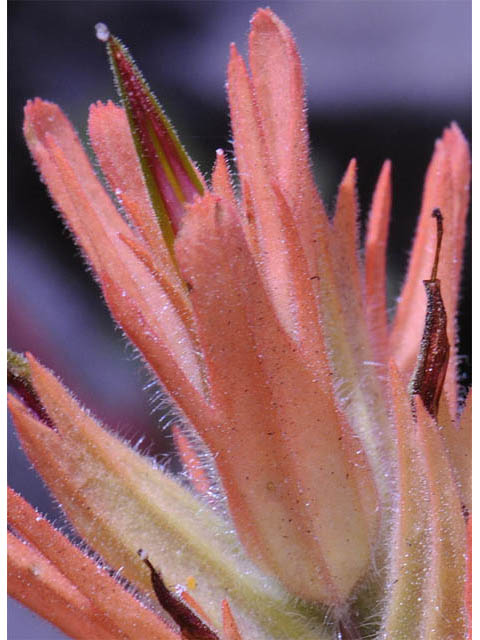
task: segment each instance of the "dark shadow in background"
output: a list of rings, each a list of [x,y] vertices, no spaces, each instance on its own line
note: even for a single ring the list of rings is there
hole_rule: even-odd
[[[88,106],[96,100],[117,99],[102,46],[94,37],[93,24],[102,20],[126,42],[200,168],[208,175],[218,146],[231,151],[224,85],[229,43],[234,39],[245,53],[248,20],[258,4],[250,2],[24,2],[9,2],[9,118],[9,345],[18,350],[33,350],[47,366],[51,366],[97,415],[135,440],[144,432],[153,453],[168,450],[169,443],[141,390],[147,379],[138,363],[127,357],[121,335],[113,330],[108,314],[77,250],[63,227],[34,168],[22,138],[22,108],[27,99],[37,96],[60,103],[84,138]],[[393,160],[394,192],[389,258],[391,280],[390,305],[394,303],[404,271],[420,205],[423,180],[436,138],[452,120],[457,121],[467,138],[471,139],[471,7],[469,2],[314,2],[273,2],[269,5],[291,26],[304,59],[313,157],[317,179],[328,206],[333,207],[336,187],[352,156],[359,162],[359,195],[363,217],[368,211],[372,190],[384,158]],[[58,517],[37,477],[30,472],[11,434],[9,481],[44,511]],[[468,243],[460,320],[461,373],[465,385],[469,384],[471,340],[470,248]],[[9,638],[26,638],[11,622]]]

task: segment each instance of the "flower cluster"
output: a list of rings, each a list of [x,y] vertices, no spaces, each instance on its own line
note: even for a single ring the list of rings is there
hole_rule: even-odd
[[[124,46],[100,24],[96,35],[106,43],[122,104],[92,104],[88,124],[91,145],[115,203],[96,175],[68,119],[57,106],[37,98],[25,106],[25,139],[52,197],[95,274],[113,318],[140,352],[176,408],[175,440],[191,482],[188,488],[105,430],[33,356],[10,355],[8,377],[15,391],[8,403],[23,447],[79,535],[102,557],[98,564],[54,529],[14,492],[9,492],[9,592],[76,638],[306,639],[367,638],[446,640],[469,637],[468,578],[468,536],[471,506],[470,395],[457,418],[456,315],[469,191],[470,160],[467,143],[454,123],[438,139],[426,178],[423,201],[408,272],[392,324],[387,319],[385,259],[391,201],[390,162],[385,162],[375,188],[363,252],[359,250],[356,162],[352,160],[340,184],[333,219],[328,217],[311,172],[300,60],[290,31],[268,8],[253,15],[249,41],[249,68],[232,45],[227,82],[239,188],[235,188],[225,154],[219,149],[210,182],[199,173]],[[126,588],[113,569],[135,589]]]

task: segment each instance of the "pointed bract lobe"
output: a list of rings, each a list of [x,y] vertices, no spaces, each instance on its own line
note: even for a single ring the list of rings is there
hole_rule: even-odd
[[[55,161],[50,151],[52,144],[58,147],[67,164],[74,169],[76,180],[84,192],[84,198],[88,200],[89,204],[103,224],[107,225],[116,231],[128,234],[130,230],[126,224],[118,214],[109,197],[97,178],[93,169],[73,127],[59,107],[55,104],[37,98],[28,102],[24,110],[25,114],[23,131],[29,149],[49,189],[59,208],[63,210],[63,199],[68,199],[68,186],[63,184],[62,177],[55,165]]]
[[[223,625],[225,640],[242,640],[241,636],[234,618],[227,600],[226,599],[222,601]]]
[[[365,295],[367,319],[376,359],[381,363],[386,364],[388,352],[388,324],[386,294],[387,288],[387,267],[386,263],[388,232],[391,209],[391,163],[388,159],[383,165],[375,188],[369,218],[365,246]]]
[[[229,168],[223,149],[218,149],[216,153],[216,159],[211,180],[213,192],[222,199],[225,204],[236,209],[237,204]]]
[[[189,440],[187,435],[183,433],[181,427],[175,425],[171,428],[174,439],[176,448],[180,456],[182,462],[188,474],[189,478],[197,492],[201,495],[206,494],[210,488],[210,484],[207,473],[203,467],[200,457],[192,443]]]
[[[334,249],[333,260],[335,265],[336,285],[342,309],[346,332],[353,345],[353,350],[359,362],[370,359],[369,338],[366,325],[363,319],[365,315],[364,278],[363,267],[360,263],[358,251],[359,247],[358,208],[356,186],[356,177],[357,165],[356,160],[352,158],[343,179],[339,186],[333,224],[332,245]]]
[[[237,211],[224,209],[214,196],[209,195],[191,208],[176,242],[176,255],[184,278],[192,284],[191,296],[212,389],[212,402],[218,413],[218,424],[200,432],[215,457],[237,528],[250,553],[301,596],[311,599],[337,603],[343,599],[367,567],[370,556],[370,545],[376,531],[376,495],[369,468],[346,423],[335,405],[329,379],[320,372],[313,375],[295,344],[281,326],[250,252]],[[232,451],[242,452],[232,460]],[[226,376],[224,371],[234,371],[235,375]],[[337,544],[340,537],[345,541],[344,545]]]
[[[361,294],[361,270],[358,257],[359,243],[358,199],[356,188],[357,161],[352,159],[339,186],[335,214],[333,220],[333,229],[335,241],[335,258],[339,253],[343,268],[339,269]]]
[[[188,591],[181,585],[176,585],[175,592],[189,607],[193,611],[204,621],[210,626],[213,626],[212,622],[209,617],[201,606]],[[189,577],[191,580],[192,576]]]
[[[301,62],[291,33],[284,23],[269,9],[261,9],[256,12],[251,21],[251,29],[249,39],[249,62],[252,74],[252,83],[262,129],[272,169],[286,195],[292,202],[296,202],[300,194],[296,192],[302,185],[301,174],[309,170],[308,132],[305,111]]]
[[[249,42],[249,62],[252,74],[252,89],[257,111],[259,123],[263,136],[270,165],[269,170],[281,189],[292,211],[302,247],[307,261],[310,277],[318,276],[320,271],[325,278],[325,257],[328,251],[328,222],[324,207],[315,185],[310,164],[308,142],[308,128],[305,107],[301,60],[290,30],[270,9],[259,9],[252,18]],[[230,98],[232,121],[236,119],[234,99]]]

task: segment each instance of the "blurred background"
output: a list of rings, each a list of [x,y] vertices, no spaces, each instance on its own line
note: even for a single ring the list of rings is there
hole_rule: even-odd
[[[113,325],[95,286],[34,168],[22,137],[22,109],[27,99],[38,96],[61,104],[84,140],[88,107],[95,100],[117,99],[102,43],[95,40],[94,23],[105,22],[127,45],[175,126],[191,155],[208,177],[217,147],[232,150],[224,85],[229,43],[233,40],[245,54],[249,19],[259,4],[247,1],[27,1],[9,1],[8,65],[9,205],[8,285],[9,303],[9,346],[18,351],[32,350],[44,364],[52,368],[89,408],[100,418],[135,443],[143,436],[146,449],[156,454],[169,451],[170,443],[156,408],[155,392],[134,353]],[[392,309],[402,281],[421,200],[423,180],[436,138],[453,119],[471,139],[471,3],[462,1],[270,0],[269,5],[291,27],[303,58],[315,175],[327,206],[334,207],[336,188],[351,157],[358,158],[359,196],[363,217],[368,214],[372,192],[383,160],[390,157],[393,163],[393,218],[390,231],[389,270],[390,279],[389,302]],[[26,461],[10,427],[9,434],[8,475],[10,484],[41,510],[61,524],[61,514]],[[471,374],[470,355],[471,340],[470,249],[467,250],[462,291],[460,346],[462,383],[468,386]],[[8,635],[9,639],[61,639],[61,634],[13,602]]]

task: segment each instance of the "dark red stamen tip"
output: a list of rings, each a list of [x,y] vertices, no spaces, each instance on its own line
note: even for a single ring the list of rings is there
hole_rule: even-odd
[[[430,280],[436,280],[441,246],[443,234],[443,217],[441,213],[440,209],[436,208],[432,213],[432,217],[436,218],[437,224],[437,236],[435,257]]]
[[[139,549],[137,553],[148,568],[150,572],[152,585],[158,600],[161,605],[172,617],[179,626],[184,637],[190,640],[219,640],[218,635],[208,627],[188,605],[170,591],[163,580],[160,572],[153,566],[144,550]]]

